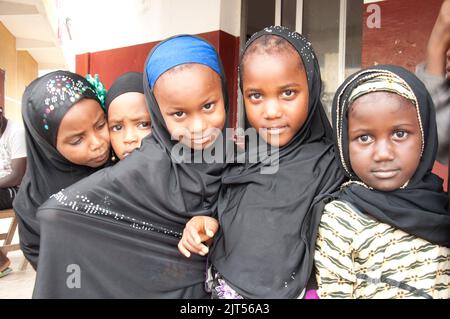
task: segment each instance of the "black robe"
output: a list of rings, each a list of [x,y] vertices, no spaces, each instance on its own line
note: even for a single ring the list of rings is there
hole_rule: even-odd
[[[282,27],[269,27],[255,34],[247,43],[243,53],[258,38],[265,35],[275,35],[287,40],[298,53],[304,65],[308,82],[309,95],[308,116],[304,124],[289,143],[270,155],[263,156],[255,163],[250,162],[253,153],[264,154],[256,147],[247,147],[248,164],[230,166],[224,173],[222,190],[218,205],[219,222],[221,227],[211,252],[211,262],[231,287],[245,298],[298,298],[306,288],[312,270],[316,235],[325,202],[343,181],[343,174],[334,159],[332,140],[332,130],[320,100],[321,86],[320,71],[316,56],[309,42],[299,34]],[[278,161],[278,170],[272,174],[262,174],[262,169]],[[261,149],[269,148],[260,138]]]
[[[174,146],[149,83],[148,70],[153,67],[151,62],[162,45],[178,37],[174,37],[163,42],[154,48],[147,59],[144,77],[144,88],[152,122],[152,135],[143,139],[142,146],[114,166],[100,171],[56,195],[40,208],[38,215],[41,223],[41,255],[33,297],[38,298],[203,298],[208,296],[204,288],[206,257],[196,256],[188,259],[178,251],[177,246],[186,222],[192,217],[198,215],[212,215],[215,210],[224,163],[195,163],[179,162],[170,155]],[[226,106],[227,106],[226,86],[223,69],[221,68],[222,87]],[[173,52],[174,56],[186,54],[183,50]],[[218,54],[214,50],[214,57],[220,65]],[[207,42],[194,37],[211,48]],[[77,270],[79,270],[79,282],[77,282]]]

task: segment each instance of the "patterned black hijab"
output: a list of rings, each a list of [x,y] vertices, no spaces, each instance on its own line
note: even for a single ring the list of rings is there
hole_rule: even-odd
[[[21,247],[25,255],[36,269],[39,250],[39,224],[36,218],[37,209],[53,194],[98,170],[94,168],[74,164],[70,162],[57,151],[56,142],[59,126],[64,116],[71,107],[83,98],[93,99],[100,103],[93,86],[82,76],[66,71],[55,71],[33,81],[25,90],[22,101],[22,114],[25,128],[27,153],[27,169],[19,190],[13,204],[14,209],[19,218],[19,227]]]
[[[41,243],[41,256],[34,293],[34,297],[42,298],[203,298],[207,296],[204,286],[206,258],[200,256],[184,257],[178,250],[177,246],[186,222],[195,215],[212,215],[216,208],[224,163],[192,163],[175,161],[171,154],[176,142],[171,139],[155,97],[149,75],[163,63],[168,63],[166,71],[178,65],[176,61],[187,56],[191,50],[196,50],[197,59],[208,56],[218,64],[227,112],[226,86],[223,69],[218,55],[213,46],[201,38],[191,36],[179,36],[165,40],[152,50],[145,65],[144,88],[152,123],[153,134],[144,138],[141,147],[113,166],[100,171],[59,193],[42,206],[38,213],[41,223],[42,234]],[[67,274],[66,269],[72,263],[80,267],[82,274],[81,289],[70,289],[66,284]],[[193,40],[182,50],[170,50],[164,53],[161,49],[180,42],[182,37]],[[193,63],[198,60],[185,60],[184,63]],[[168,53],[175,55],[169,59]]]
[[[281,37],[290,43],[301,58],[307,75],[309,94],[309,112],[305,123],[289,143],[279,150],[279,170],[273,174],[262,174],[261,170],[268,163],[274,163],[271,158],[275,153],[261,157],[257,162],[231,166],[223,175],[223,190],[219,198],[218,209],[220,229],[211,252],[211,262],[230,285],[243,296],[249,298],[298,298],[304,290],[311,273],[313,262],[315,238],[323,207],[321,199],[336,190],[342,181],[343,176],[335,161],[331,137],[333,133],[320,100],[321,86],[320,69],[314,52],[310,44],[303,36],[284,27],[269,27],[253,35],[247,43],[241,57],[257,38],[266,35],[273,35]],[[255,145],[246,149],[247,154],[257,152]]]
[[[442,188],[442,180],[432,172],[437,150],[437,133],[434,107],[431,97],[422,82],[414,75],[401,67],[390,65],[380,65],[359,71],[348,78],[338,89],[333,104],[334,139],[337,158],[342,169],[352,182],[343,188],[338,197],[351,203],[364,213],[373,217],[382,222],[424,239],[434,244],[450,247],[450,215],[447,209],[448,205],[448,198]],[[420,162],[415,173],[408,183],[406,187],[390,192],[386,192],[370,189],[362,183],[352,170],[349,158],[348,127],[347,111],[349,107],[349,97],[353,90],[369,79],[380,75],[391,76],[405,82],[413,93],[417,102],[416,108],[419,116],[423,138],[423,150]]]

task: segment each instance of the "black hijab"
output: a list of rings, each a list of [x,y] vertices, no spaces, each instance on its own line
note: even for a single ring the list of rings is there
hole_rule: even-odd
[[[272,155],[262,156],[258,162],[232,166],[223,174],[223,190],[219,199],[218,210],[220,229],[211,252],[211,262],[230,285],[243,296],[249,298],[298,298],[305,288],[312,270],[316,234],[323,206],[321,199],[336,190],[343,177],[335,161],[331,139],[332,131],[320,100],[321,86],[320,69],[314,52],[309,42],[299,34],[282,27],[269,27],[253,35],[247,43],[241,56],[241,62],[244,53],[255,40],[264,35],[276,35],[288,41],[301,57],[307,75],[309,94],[309,112],[305,123],[288,144],[279,149],[279,170],[273,174],[262,174],[261,169],[268,163],[273,163]],[[247,148],[247,153],[260,152],[251,147]]]
[[[96,169],[71,163],[56,150],[56,142],[59,126],[64,116],[71,107],[83,98],[93,99],[100,103],[94,88],[87,80],[76,74],[66,71],[55,71],[33,81],[25,90],[22,101],[22,113],[26,135],[27,159],[27,168],[18,193],[13,203],[14,209],[18,217],[21,249],[34,268],[36,268],[39,254],[39,224],[36,218],[37,208],[53,194],[64,188],[93,173]]]
[[[448,198],[442,188],[442,180],[431,172],[436,156],[438,140],[434,107],[431,97],[423,84],[415,75],[400,67],[391,65],[380,65],[359,71],[348,78],[338,89],[333,104],[333,123],[336,128],[334,136],[336,155],[342,169],[352,181],[357,181],[343,188],[339,195],[339,199],[347,201],[351,203],[364,213],[373,217],[382,222],[424,239],[434,244],[450,247],[450,215],[447,210],[448,204]],[[352,170],[349,159],[348,126],[347,111],[349,107],[349,97],[353,90],[370,77],[376,76],[378,74],[385,74],[404,80],[417,99],[417,107],[423,132],[423,153],[418,168],[406,187],[390,192],[386,192],[370,189],[362,183]]]
[[[170,154],[176,143],[171,139],[153,93],[153,87],[148,78],[163,61],[169,63],[168,70],[176,66],[175,58],[186,57],[191,49],[198,49],[198,58],[206,57],[205,47],[218,65],[227,109],[226,86],[223,69],[216,51],[209,43],[200,38],[191,36],[178,36],[164,41],[154,48],[146,61],[144,79],[145,93],[150,112],[153,134],[143,139],[142,147],[114,166],[100,171],[59,193],[42,206],[38,214],[43,234],[41,241],[41,263],[38,269],[34,297],[42,298],[203,298],[207,296],[204,287],[206,259],[199,256],[185,257],[176,249],[184,227],[189,219],[197,215],[211,215],[215,209],[224,163],[192,163],[175,161]],[[67,265],[75,265],[81,269],[81,288],[71,289],[66,285]],[[182,49],[169,51],[176,57],[168,58],[163,49],[171,44],[181,42],[182,37],[191,39],[192,43]],[[197,63],[197,59],[187,60],[183,63]]]
[[[105,105],[107,112],[112,101],[119,96],[126,93],[131,92],[135,92],[144,94],[143,80],[143,73],[139,72],[128,72],[123,74],[118,78],[114,82],[108,91],[106,97]]]

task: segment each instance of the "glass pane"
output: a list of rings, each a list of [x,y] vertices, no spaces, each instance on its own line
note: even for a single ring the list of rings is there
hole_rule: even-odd
[[[252,34],[268,26],[274,25],[275,21],[275,0],[264,1],[256,0],[245,0],[246,9],[246,41],[250,38]]]
[[[334,95],[338,85],[339,49],[339,9],[340,1],[318,0],[304,0],[303,13],[303,34],[311,41],[319,60],[320,67],[323,84],[323,92],[322,101],[329,116]]]
[[[345,78],[357,71],[361,68],[362,40],[363,14],[363,0],[352,0],[347,2],[347,10],[346,33],[346,46],[345,50],[346,54],[345,61]]]
[[[282,0],[281,25],[282,25],[291,29],[291,30],[295,30],[296,28],[296,8],[297,0]]]

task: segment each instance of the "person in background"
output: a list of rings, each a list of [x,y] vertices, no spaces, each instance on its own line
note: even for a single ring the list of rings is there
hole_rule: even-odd
[[[4,114],[4,107],[0,105],[0,210],[8,209],[12,208],[12,203],[17,193],[18,189],[26,170],[26,151],[24,129],[19,124],[7,119]],[[0,251],[0,278],[7,274],[12,270],[9,267],[10,261],[4,253]]]
[[[416,74],[425,85],[431,96],[435,105],[438,135],[439,144],[438,151],[437,160],[443,164],[448,165],[450,146],[450,0],[445,0],[442,5],[438,16],[428,42],[426,61],[418,65],[416,69]]]

